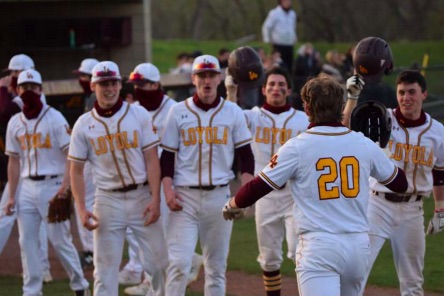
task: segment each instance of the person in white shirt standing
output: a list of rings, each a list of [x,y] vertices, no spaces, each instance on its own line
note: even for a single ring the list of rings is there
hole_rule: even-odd
[[[294,45],[297,41],[296,27],[297,19],[296,13],[292,8],[292,0],[278,0],[278,5],[270,11],[262,26],[263,43],[272,43],[272,50],[277,50],[279,53],[289,73],[292,73],[292,70],[294,58]]]
[[[13,214],[17,203],[17,218],[19,229],[19,240],[25,275],[24,276],[23,295],[41,295],[43,278],[40,260],[37,253],[39,242],[39,225],[45,221],[48,236],[70,279],[71,289],[78,295],[89,295],[89,284],[84,277],[79,258],[76,249],[73,245],[69,221],[53,224],[49,224],[47,220],[48,212],[48,202],[55,196],[66,195],[69,185],[70,178],[67,163],[67,152],[70,141],[70,128],[66,120],[60,112],[41,102],[42,82],[40,73],[31,69],[20,72],[18,79],[18,93],[24,104],[23,111],[13,116],[8,124],[6,146],[6,153],[9,157],[8,167],[9,199],[6,208],[7,215]],[[16,193],[19,179],[21,179],[20,197],[16,200]]]
[[[289,179],[293,198],[295,202],[294,215],[299,240],[296,251],[296,274],[300,296],[321,296],[358,295],[368,267],[367,257],[370,252],[368,232],[367,207],[369,200],[369,177],[373,176],[382,184],[393,191],[404,192],[407,188],[407,182],[404,172],[393,164],[379,146],[361,133],[355,132],[342,125],[344,91],[341,85],[332,78],[324,74],[308,81],[301,90],[305,111],[309,117],[310,125],[307,131],[291,139],[282,146],[259,175],[240,189],[234,198],[230,199],[222,210],[224,218],[232,220],[245,208],[273,190],[279,190]]]
[[[73,192],[84,227],[93,231],[94,245],[93,259],[95,268],[94,273],[94,294],[116,296],[118,292],[118,277],[126,231],[127,227],[133,231],[144,256],[143,267],[152,277],[152,285],[156,295],[164,295],[164,272],[168,264],[167,249],[160,217],[160,168],[157,148],[159,137],[153,132],[152,119],[149,113],[142,107],[124,102],[118,95],[122,85],[118,66],[113,61],[102,61],[94,67],[92,73],[91,88],[96,94],[97,100],[92,111],[81,116],[74,126],[69,153],[71,163],[71,181]],[[87,161],[91,162],[96,189],[93,213],[87,210],[85,204],[84,164]]]

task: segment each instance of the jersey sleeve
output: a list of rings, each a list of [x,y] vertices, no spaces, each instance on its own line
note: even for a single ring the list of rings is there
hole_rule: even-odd
[[[376,179],[380,183],[385,185],[391,182],[395,178],[398,171],[395,165],[387,156],[378,145],[372,142],[373,141],[368,141],[368,145],[371,155],[371,159],[372,163],[370,175]]]
[[[259,177],[271,187],[276,190],[280,190],[283,186],[295,173],[298,167],[299,163],[299,156],[297,146],[294,138],[284,144],[278,151],[271,159],[268,165],[260,172]]]
[[[88,157],[88,146],[89,144],[83,132],[82,126],[83,128],[82,119],[78,119],[75,124],[72,131],[71,136],[71,140],[69,148],[68,159],[74,161],[81,162],[85,162]]]
[[[169,111],[167,117],[164,130],[161,136],[162,141],[161,143],[161,147],[166,150],[172,152],[178,152],[179,146],[179,129],[175,115],[175,111],[178,104],[177,104],[173,106],[172,106]]]
[[[237,148],[243,146],[251,142],[251,133],[246,122],[246,119],[243,112],[241,108],[234,104],[234,115],[235,125],[233,133],[232,132],[234,147]]]
[[[59,148],[63,151],[64,151],[69,148],[71,132],[71,128],[66,120],[63,116],[63,115],[58,112],[56,112],[54,117],[55,123],[51,123],[54,128],[53,129],[53,134],[57,143]]]
[[[21,149],[19,140],[17,139],[14,127],[16,127],[15,121],[16,117],[14,117],[8,122],[6,135],[5,154],[10,156],[14,156],[18,157],[19,155],[20,149]]]
[[[434,135],[438,135],[440,143],[437,147],[436,145],[436,150],[434,154],[436,158],[434,165],[434,169],[437,170],[444,170],[444,126],[439,123],[437,123],[438,128],[439,132]]]
[[[141,144],[143,151],[151,148],[159,144],[159,136],[155,133],[153,129],[152,118],[149,112],[143,108],[141,107],[137,108],[139,120],[141,125]]]
[[[248,128],[251,132],[252,135],[254,133],[255,125],[255,119],[254,121],[255,111],[253,110],[243,110],[243,111]]]

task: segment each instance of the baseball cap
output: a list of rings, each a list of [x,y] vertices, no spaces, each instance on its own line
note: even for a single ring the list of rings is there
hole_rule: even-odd
[[[108,80],[121,80],[119,69],[116,63],[115,63],[111,61],[102,61],[97,64],[94,67],[92,71],[92,76],[91,83],[95,83]]]
[[[81,63],[79,69],[73,70],[73,73],[79,74],[82,73],[91,75],[93,69],[99,62],[98,60],[91,58],[86,58],[88,59],[84,59]]]
[[[33,69],[28,69],[23,71],[19,74],[17,83],[18,85],[26,83],[33,83],[41,85],[42,84],[42,80],[41,76],[39,72]]]
[[[210,72],[214,72],[221,73],[221,71],[218,59],[216,57],[209,55],[203,55],[196,57],[193,63],[192,70],[192,74],[195,74],[210,71]]]
[[[260,58],[257,52],[251,47],[247,46],[243,46],[238,48],[230,53],[228,60],[228,73],[233,76],[234,80],[239,86],[243,85],[243,87],[251,89],[255,89],[259,88],[262,84],[264,77],[264,72],[262,63]]]
[[[33,69],[35,66],[33,60],[28,56],[24,54],[20,54],[13,56],[10,61],[7,69],[4,69],[4,71],[11,70],[18,71],[28,69]]]
[[[135,82],[147,81],[158,82],[160,81],[160,73],[158,68],[152,64],[150,63],[144,63],[137,65],[134,70],[130,74],[128,82],[130,83]]]

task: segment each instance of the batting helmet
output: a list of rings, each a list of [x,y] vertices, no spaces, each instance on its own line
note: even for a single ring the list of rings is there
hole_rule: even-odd
[[[245,47],[240,47],[230,53],[228,61],[228,74],[232,76],[238,87],[239,96],[241,100],[241,105],[245,108],[250,108],[257,105],[259,96],[259,90],[262,84],[264,76],[263,66],[260,58],[256,51],[252,47],[244,46]]]
[[[364,79],[367,84],[379,82],[383,74],[387,75],[390,74],[393,68],[393,57],[391,49],[385,40],[377,37],[368,37],[361,40],[356,47],[353,56],[353,64],[357,74],[360,74]]]
[[[392,125],[390,115],[384,104],[376,101],[367,101],[357,105],[352,112],[350,122],[350,128],[355,131],[364,133],[363,134],[374,142],[379,142],[380,148],[385,148],[390,138]]]

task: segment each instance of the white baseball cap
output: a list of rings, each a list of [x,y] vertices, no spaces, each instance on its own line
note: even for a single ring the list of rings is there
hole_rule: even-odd
[[[158,68],[152,64],[150,63],[143,63],[138,65],[137,65],[134,70],[130,74],[129,79],[127,82],[131,83],[134,82],[140,82],[146,80],[153,82],[159,82],[160,80],[160,73]]]
[[[195,58],[195,59],[192,66],[192,74],[195,74],[208,71],[213,72],[221,73],[221,70],[219,62],[217,58],[213,56],[209,55],[202,55]]]
[[[13,56],[10,61],[7,69],[4,70],[19,71],[29,69],[33,69],[35,66],[33,60],[28,56],[24,54],[20,54]]]
[[[98,60],[91,58],[86,58],[88,59],[84,59],[81,63],[79,69],[73,70],[73,73],[80,74],[80,73],[87,74],[91,75],[93,69],[99,62]]]
[[[108,80],[121,80],[119,69],[116,63],[115,63],[111,61],[102,61],[95,65],[92,71],[92,76],[91,83],[95,83]]]
[[[41,76],[39,72],[33,69],[28,69],[23,71],[19,73],[17,84],[19,85],[25,83],[33,83],[37,84],[42,85],[42,80]]]

